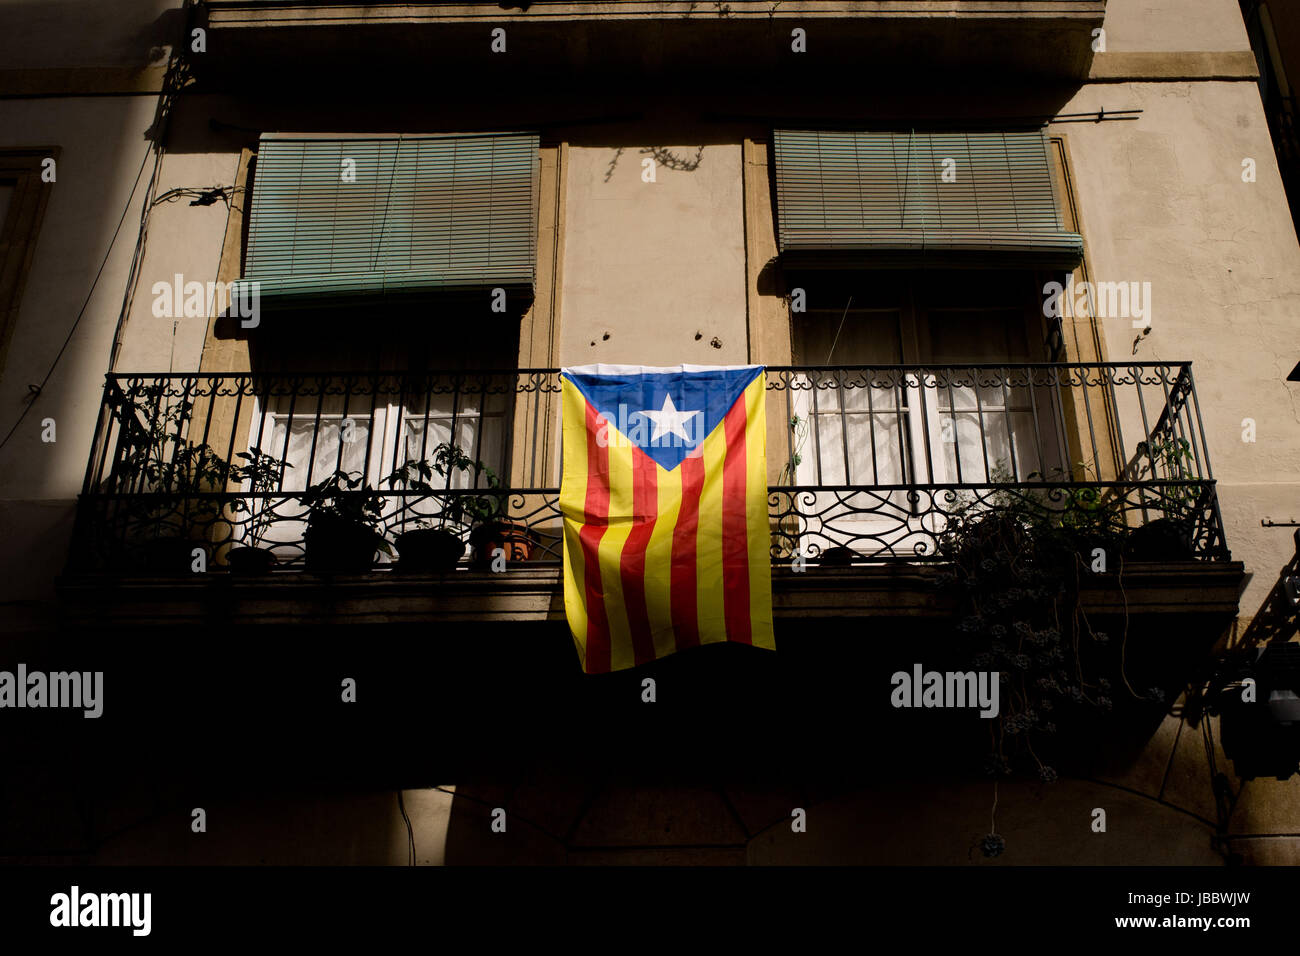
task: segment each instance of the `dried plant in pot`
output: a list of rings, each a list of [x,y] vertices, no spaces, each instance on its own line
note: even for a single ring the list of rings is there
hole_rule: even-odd
[[[274,553],[270,549],[261,547],[266,533],[277,519],[274,500],[266,496],[279,490],[283,469],[292,465],[254,447],[249,451],[238,455],[245,463],[232,469],[231,481],[248,482],[248,491],[257,497],[235,499],[230,506],[233,513],[248,515],[243,538],[245,545],[232,548],[225,557],[231,572],[240,575],[261,575],[269,573],[276,561]]]
[[[328,575],[366,572],[373,567],[377,551],[392,555],[392,548],[381,532],[384,500],[365,484],[362,473],[341,471],[335,472],[303,493],[299,498],[309,513],[307,529],[304,536],[307,569],[315,574]]]

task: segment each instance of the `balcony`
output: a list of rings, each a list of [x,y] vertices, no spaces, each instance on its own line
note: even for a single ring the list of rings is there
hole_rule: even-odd
[[[702,72],[727,76],[733,87],[738,69],[754,84],[783,66],[780,87],[791,85],[792,30],[802,28],[815,55],[798,60],[798,74],[816,74],[819,82],[844,77],[843,66],[852,63],[855,78],[878,71],[881,76],[926,78],[947,70],[1084,80],[1092,62],[1092,31],[1103,25],[1105,0],[804,0],[729,0],[725,3],[684,0],[620,0],[616,3],[539,0],[530,4],[502,4],[492,0],[410,3],[362,3],[345,0],[212,0],[204,5],[206,24],[224,55],[218,60],[200,58],[195,67],[199,77],[226,86],[259,82],[246,71],[274,62],[288,83],[316,68],[326,80],[345,70],[349,84],[377,77],[396,85],[395,72],[409,69],[422,88],[446,78],[462,86],[467,68],[477,85],[500,82],[507,91],[521,78],[544,73],[550,90],[563,83],[565,72],[601,71],[603,81],[630,71],[668,73],[664,81],[687,69],[693,84]],[[491,29],[506,28],[508,57],[494,57],[489,49]]]
[[[490,372],[108,375],[63,587],[73,616],[149,616],[180,601],[179,614],[200,613],[213,587],[244,596],[240,608],[264,621],[300,621],[304,602],[361,620],[437,617],[561,621],[558,369]],[[1095,576],[1097,608],[1140,605],[1142,581],[1150,583],[1153,607],[1234,611],[1241,572],[1227,548],[1190,365],[1044,365],[767,369],[770,548],[777,615],[938,614],[930,586],[956,519],[985,511],[1011,511],[1079,532],[1081,541],[1110,553],[1111,568]],[[351,477],[338,499],[368,508],[386,544],[364,573],[308,573],[309,488],[340,471]],[[436,575],[403,573],[397,536],[419,526],[444,526],[471,545],[453,571]],[[415,490],[392,475],[407,462],[432,462],[437,447],[455,447],[465,464]],[[509,529],[507,573],[494,573],[476,559],[491,557],[473,530],[478,513]],[[258,577],[230,573],[231,550],[253,545],[274,554],[274,568]],[[262,455],[260,471],[247,468],[254,449]]]

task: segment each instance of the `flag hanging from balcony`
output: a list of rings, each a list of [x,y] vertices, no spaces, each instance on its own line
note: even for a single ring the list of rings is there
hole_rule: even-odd
[[[601,673],[633,667],[700,644],[730,641],[773,649],[766,462],[765,379],[762,366],[654,368],[596,365],[563,370],[563,475],[560,499],[564,531],[565,612],[586,673]]]

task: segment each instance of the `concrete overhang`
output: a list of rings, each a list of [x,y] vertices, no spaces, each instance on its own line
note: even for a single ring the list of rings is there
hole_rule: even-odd
[[[1093,60],[1093,31],[1104,22],[1105,0],[730,0],[724,3],[660,0],[653,2],[417,3],[296,2],[289,0],[211,0],[202,7],[210,37],[207,54],[196,58],[197,73],[228,86],[248,71],[271,65],[298,72],[316,67],[362,73],[372,68],[390,76],[416,68],[424,78],[482,70],[485,77],[544,74],[561,83],[566,74],[660,74],[671,82],[677,72],[730,75],[731,80],[797,81],[815,78],[891,77],[898,81],[932,80],[936,74],[970,74],[1086,80]],[[506,53],[491,52],[491,30],[505,28]],[[806,53],[792,51],[794,30],[806,31]]]

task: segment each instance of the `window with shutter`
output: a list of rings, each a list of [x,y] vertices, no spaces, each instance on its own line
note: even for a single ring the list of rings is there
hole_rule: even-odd
[[[857,266],[867,268],[894,268],[918,265],[953,267],[1005,266],[1073,269],[1082,257],[1082,238],[1064,229],[1055,194],[1048,140],[1043,130],[991,132],[890,132],[815,130],[775,130],[774,153],[779,248],[788,263]]]
[[[266,134],[261,137],[255,167],[242,286],[255,282],[262,306],[350,304],[379,297],[428,295],[499,287],[511,292],[532,292],[535,273],[539,166],[537,133],[502,133],[497,134],[354,137]]]

